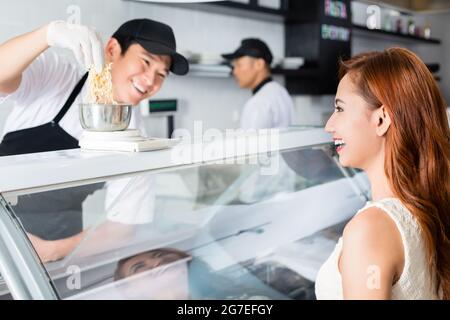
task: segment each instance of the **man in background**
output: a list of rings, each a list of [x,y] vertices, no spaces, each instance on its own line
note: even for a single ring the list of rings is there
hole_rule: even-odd
[[[221,55],[232,64],[233,71],[233,75],[241,88],[252,90],[252,97],[248,100],[243,109],[241,117],[241,128],[248,129],[283,128],[291,125],[294,111],[293,102],[286,89],[271,78],[271,65],[273,58],[272,54],[268,46],[262,40],[253,38],[243,39],[240,46],[232,53]]]

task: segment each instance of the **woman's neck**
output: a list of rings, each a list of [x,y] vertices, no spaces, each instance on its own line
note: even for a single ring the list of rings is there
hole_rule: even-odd
[[[389,182],[385,173],[384,164],[384,155],[380,155],[379,159],[376,159],[369,167],[364,170],[367,174],[370,181],[371,186],[372,200],[377,201],[385,198],[396,197],[391,189]]]

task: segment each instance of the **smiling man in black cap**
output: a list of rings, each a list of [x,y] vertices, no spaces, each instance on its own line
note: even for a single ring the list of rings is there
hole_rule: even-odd
[[[136,105],[143,99],[150,97],[158,91],[161,85],[168,74],[169,70],[175,74],[182,75],[188,73],[188,64],[186,59],[176,52],[175,38],[171,28],[167,25],[154,21],[146,19],[128,21],[122,25],[113,35],[106,47],[105,54],[106,60],[113,63],[112,75],[115,92],[116,101],[122,101]]]
[[[85,26],[72,24],[62,21],[54,21],[38,29],[12,39],[0,45],[0,104],[6,101],[14,102],[14,106],[5,124],[3,132],[0,136],[0,156],[13,155],[78,148],[78,141],[83,131],[79,118],[78,104],[89,94],[89,88],[85,83],[88,77],[88,70],[94,67],[98,73],[108,64],[112,64],[111,72],[114,100],[122,104],[136,105],[141,101],[154,95],[161,87],[169,72],[179,75],[187,74],[189,67],[187,60],[176,52],[176,41],[171,27],[165,24],[147,19],[136,19],[124,23],[113,35],[103,48],[100,38],[95,31]],[[82,238],[82,216],[81,203],[88,194],[93,192],[91,187],[64,198],[68,201],[50,201],[51,197],[37,201],[31,201],[31,206],[20,200],[15,210],[25,228],[30,234],[30,238],[43,261],[56,260],[66,255]],[[57,47],[71,50],[79,62],[79,66],[48,48]],[[139,129],[143,135],[147,134],[141,121],[139,112],[133,112],[130,127]],[[39,204],[46,205],[45,209],[39,208]],[[24,215],[18,210],[21,205]],[[130,222],[124,217],[121,222]],[[136,212],[124,212],[132,215]],[[39,213],[45,212],[45,217]]]
[[[270,68],[273,58],[272,54],[268,46],[261,39],[249,38],[242,40],[240,47],[232,53],[221,55],[226,59],[231,62],[233,73],[240,87],[252,90],[253,95],[248,101],[244,107],[241,117],[241,127],[245,129],[279,128],[291,125],[293,114],[293,103],[286,89],[272,79]]]

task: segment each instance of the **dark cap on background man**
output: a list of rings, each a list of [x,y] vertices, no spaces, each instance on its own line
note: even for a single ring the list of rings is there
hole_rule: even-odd
[[[264,59],[269,66],[272,62],[273,57],[269,48],[266,43],[259,39],[253,38],[242,39],[240,47],[236,49],[233,53],[226,54],[222,54],[222,57],[230,61],[244,56],[248,56],[256,58],[260,58]]]
[[[176,41],[173,31],[171,27],[163,23],[148,19],[136,19],[125,22],[111,37],[118,39],[129,38],[139,44],[150,53],[158,55],[167,55],[171,57],[172,61],[170,71],[178,75],[184,75],[188,73],[189,69],[188,60],[176,51]]]

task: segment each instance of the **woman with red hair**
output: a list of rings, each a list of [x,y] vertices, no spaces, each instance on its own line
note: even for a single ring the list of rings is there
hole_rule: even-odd
[[[353,218],[347,225],[332,254],[320,269],[316,281],[316,295],[318,299],[450,299],[450,133],[445,103],[433,77],[423,62],[410,50],[399,48],[391,48],[381,52],[371,52],[358,55],[340,64],[340,81],[335,100],[335,111],[326,125],[326,130],[333,135],[340,163],[345,166],[359,168],[365,171],[371,183],[372,199]]]

